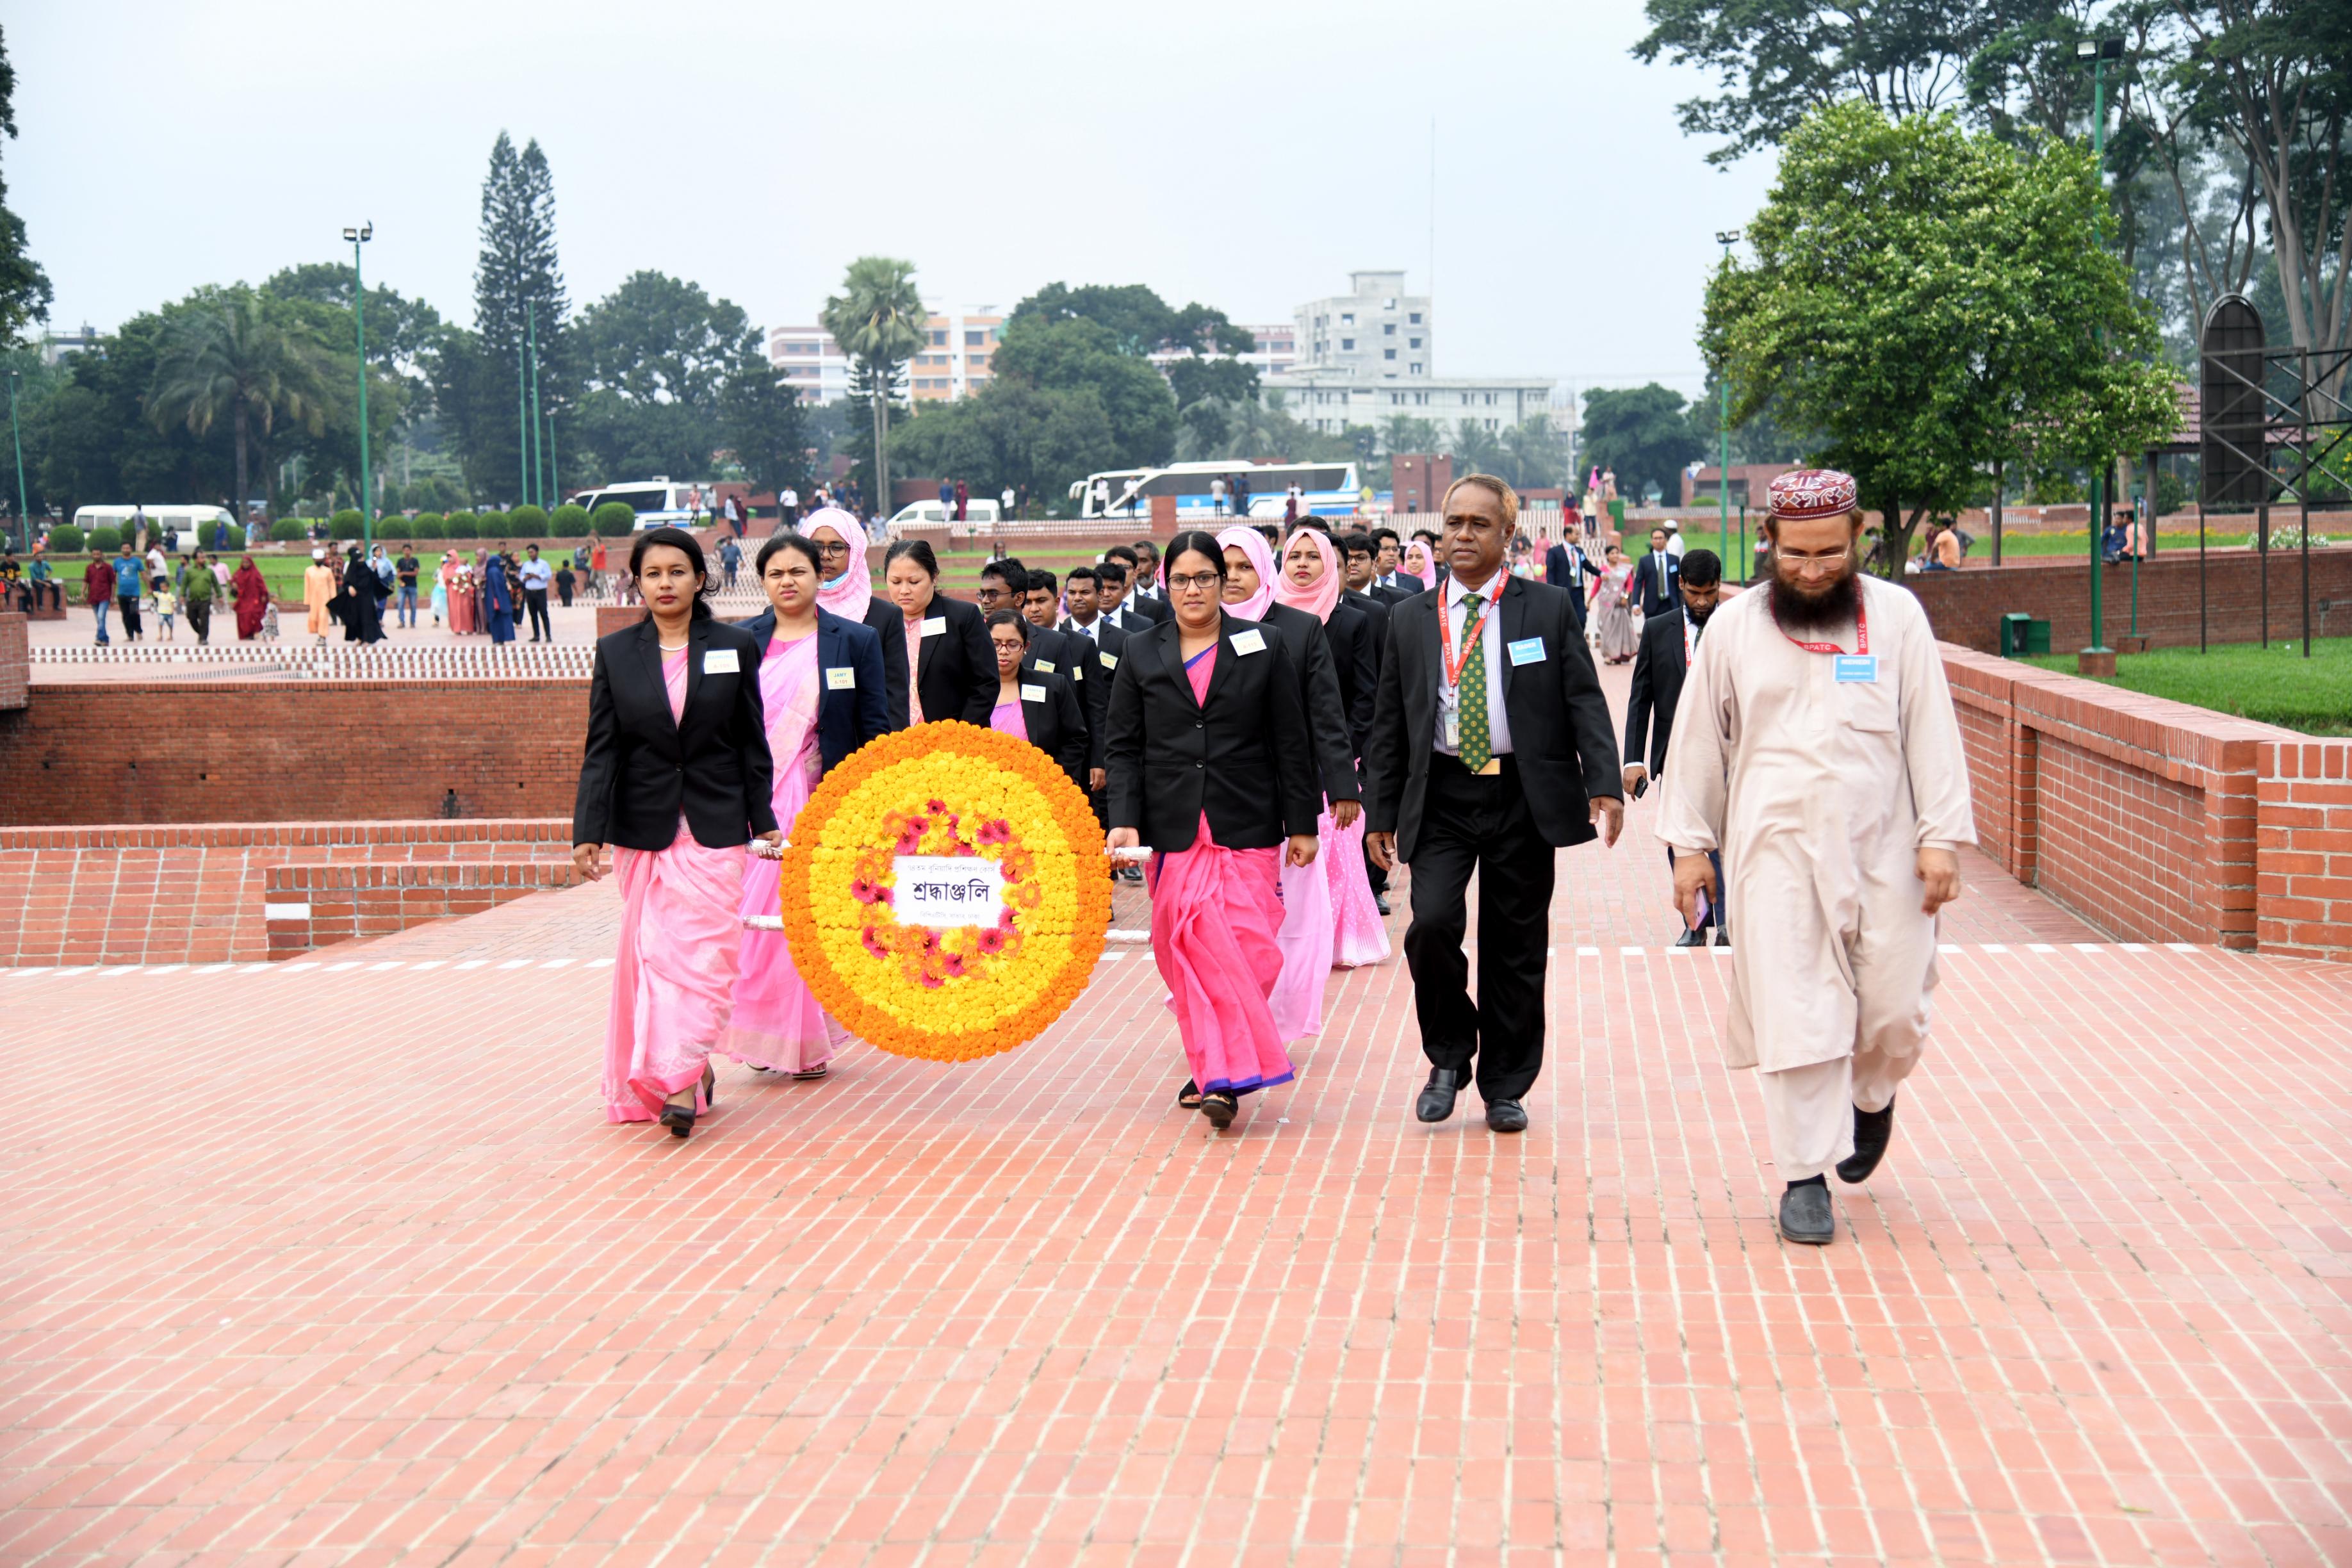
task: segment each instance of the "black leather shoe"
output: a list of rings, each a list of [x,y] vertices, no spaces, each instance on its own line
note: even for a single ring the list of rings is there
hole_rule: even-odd
[[[1528,1119],[1521,1102],[1515,1099],[1497,1099],[1487,1101],[1486,1107],[1486,1119],[1490,1131],[1496,1133],[1514,1133],[1525,1131],[1528,1125]]]
[[[1837,1163],[1835,1169],[1841,1180],[1849,1184],[1858,1184],[1866,1180],[1880,1164],[1890,1143],[1895,1102],[1890,1099],[1889,1105],[1875,1112],[1854,1110],[1853,1154]]]
[[[1422,1122],[1438,1122],[1445,1121],[1453,1114],[1460,1087],[1461,1074],[1454,1069],[1433,1068],[1416,1103],[1416,1116]]]
[[[1383,918],[1388,917],[1393,913],[1385,893],[1375,893],[1375,901],[1378,911]]]
[[[1678,949],[1699,948],[1707,945],[1708,937],[1705,928],[1691,928],[1685,930],[1672,945]]]
[[[1727,929],[1717,929],[1715,938],[1714,945],[1720,948],[1729,948],[1732,944]]]
[[[1831,1244],[1836,1234],[1835,1218],[1826,1184],[1819,1177],[1789,1185],[1780,1202],[1778,1223],[1780,1233],[1785,1241],[1816,1246]]]

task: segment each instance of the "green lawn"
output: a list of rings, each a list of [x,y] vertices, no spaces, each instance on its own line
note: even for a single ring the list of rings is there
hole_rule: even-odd
[[[2352,735],[2352,637],[2313,640],[2311,658],[2304,659],[2300,639],[2274,639],[2268,650],[2257,643],[2218,645],[2201,656],[2195,648],[2170,648],[2118,657],[2118,675],[2107,684],[2319,735]],[[2073,674],[2077,667],[2074,654],[2030,657],[2028,663]]]

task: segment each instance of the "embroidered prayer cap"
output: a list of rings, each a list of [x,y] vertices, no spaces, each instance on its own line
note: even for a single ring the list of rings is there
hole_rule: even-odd
[[[1796,469],[1774,477],[1769,486],[1769,503],[1771,515],[1778,519],[1804,520],[1844,515],[1856,509],[1858,488],[1853,476],[1832,469]]]

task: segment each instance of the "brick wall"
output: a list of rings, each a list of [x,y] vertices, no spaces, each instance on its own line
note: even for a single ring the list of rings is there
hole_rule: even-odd
[[[2262,950],[2316,958],[2352,959],[2352,740],[2266,742],[2260,749],[2256,817],[2258,851],[2255,914],[2257,938]]]
[[[476,890],[487,889],[485,907],[536,887],[565,885],[570,868],[569,816],[554,819],[399,823],[289,823],[0,828],[0,966],[108,963],[254,961],[275,956],[266,904],[300,900],[273,898],[270,878],[282,868],[299,866],[328,888],[338,867],[411,871],[415,886],[440,889],[403,908],[421,919],[472,910]]]
[[[25,709],[29,692],[29,647],[27,617],[21,612],[0,612],[0,711]]]
[[[1939,638],[1990,654],[1999,653],[1999,619],[2003,613],[2022,612],[2052,623],[2052,650],[2064,653],[2088,645],[2089,632],[2087,561],[2035,561],[1985,570],[1916,574],[1903,580],[1923,605]],[[2166,550],[2140,567],[2140,629],[2153,647],[2195,647],[2199,639],[2199,576],[2196,552]],[[2209,551],[2206,581],[2208,637],[2214,643],[2258,640],[2262,635],[2262,559],[2250,551]],[[2352,636],[2352,548],[2337,545],[2310,552],[2313,635]],[[2270,634],[2274,640],[2301,636],[2301,554],[2281,551],[2269,555]],[[2104,627],[2110,647],[2130,626],[2131,568],[2127,564],[2103,568]]]
[[[384,936],[433,921],[480,912],[536,891],[576,885],[579,874],[568,858],[561,858],[280,865],[265,868],[265,921],[269,958],[284,958],[348,941]]]
[[[2352,741],[2316,741],[2280,729],[1976,653],[1945,644],[1941,651],[1960,721],[1980,843],[2008,872],[2124,940],[2190,942],[2352,962]]]
[[[0,825],[326,820],[350,822],[570,816],[586,721],[585,679],[448,680],[42,685],[24,710],[0,712]]]

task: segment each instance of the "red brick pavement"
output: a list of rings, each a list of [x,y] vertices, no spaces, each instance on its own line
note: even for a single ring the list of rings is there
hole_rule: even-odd
[[[1664,865],[1640,823],[1627,846],[1569,852],[1556,920],[1551,1053],[1525,1137],[1496,1139],[1474,1113],[1424,1129],[1408,1109],[1421,1070],[1401,962],[1336,979],[1327,1038],[1222,1138],[1171,1103],[1182,1068],[1147,956],[1122,952],[1064,1021],[1006,1058],[949,1068],[853,1047],[829,1082],[793,1086],[724,1070],[719,1114],[688,1142],[600,1120],[596,1068],[615,900],[609,882],[282,964],[0,973],[0,1059],[17,1086],[0,1240],[0,1562],[14,1563],[2352,1563],[2351,971],[2287,961],[2106,943],[1983,863],[1952,924],[1933,1058],[1907,1089],[1890,1163],[1867,1187],[1841,1191],[1842,1240],[1820,1252],[1779,1244],[1755,1085],[1717,1060],[1723,962],[1662,952]]]

